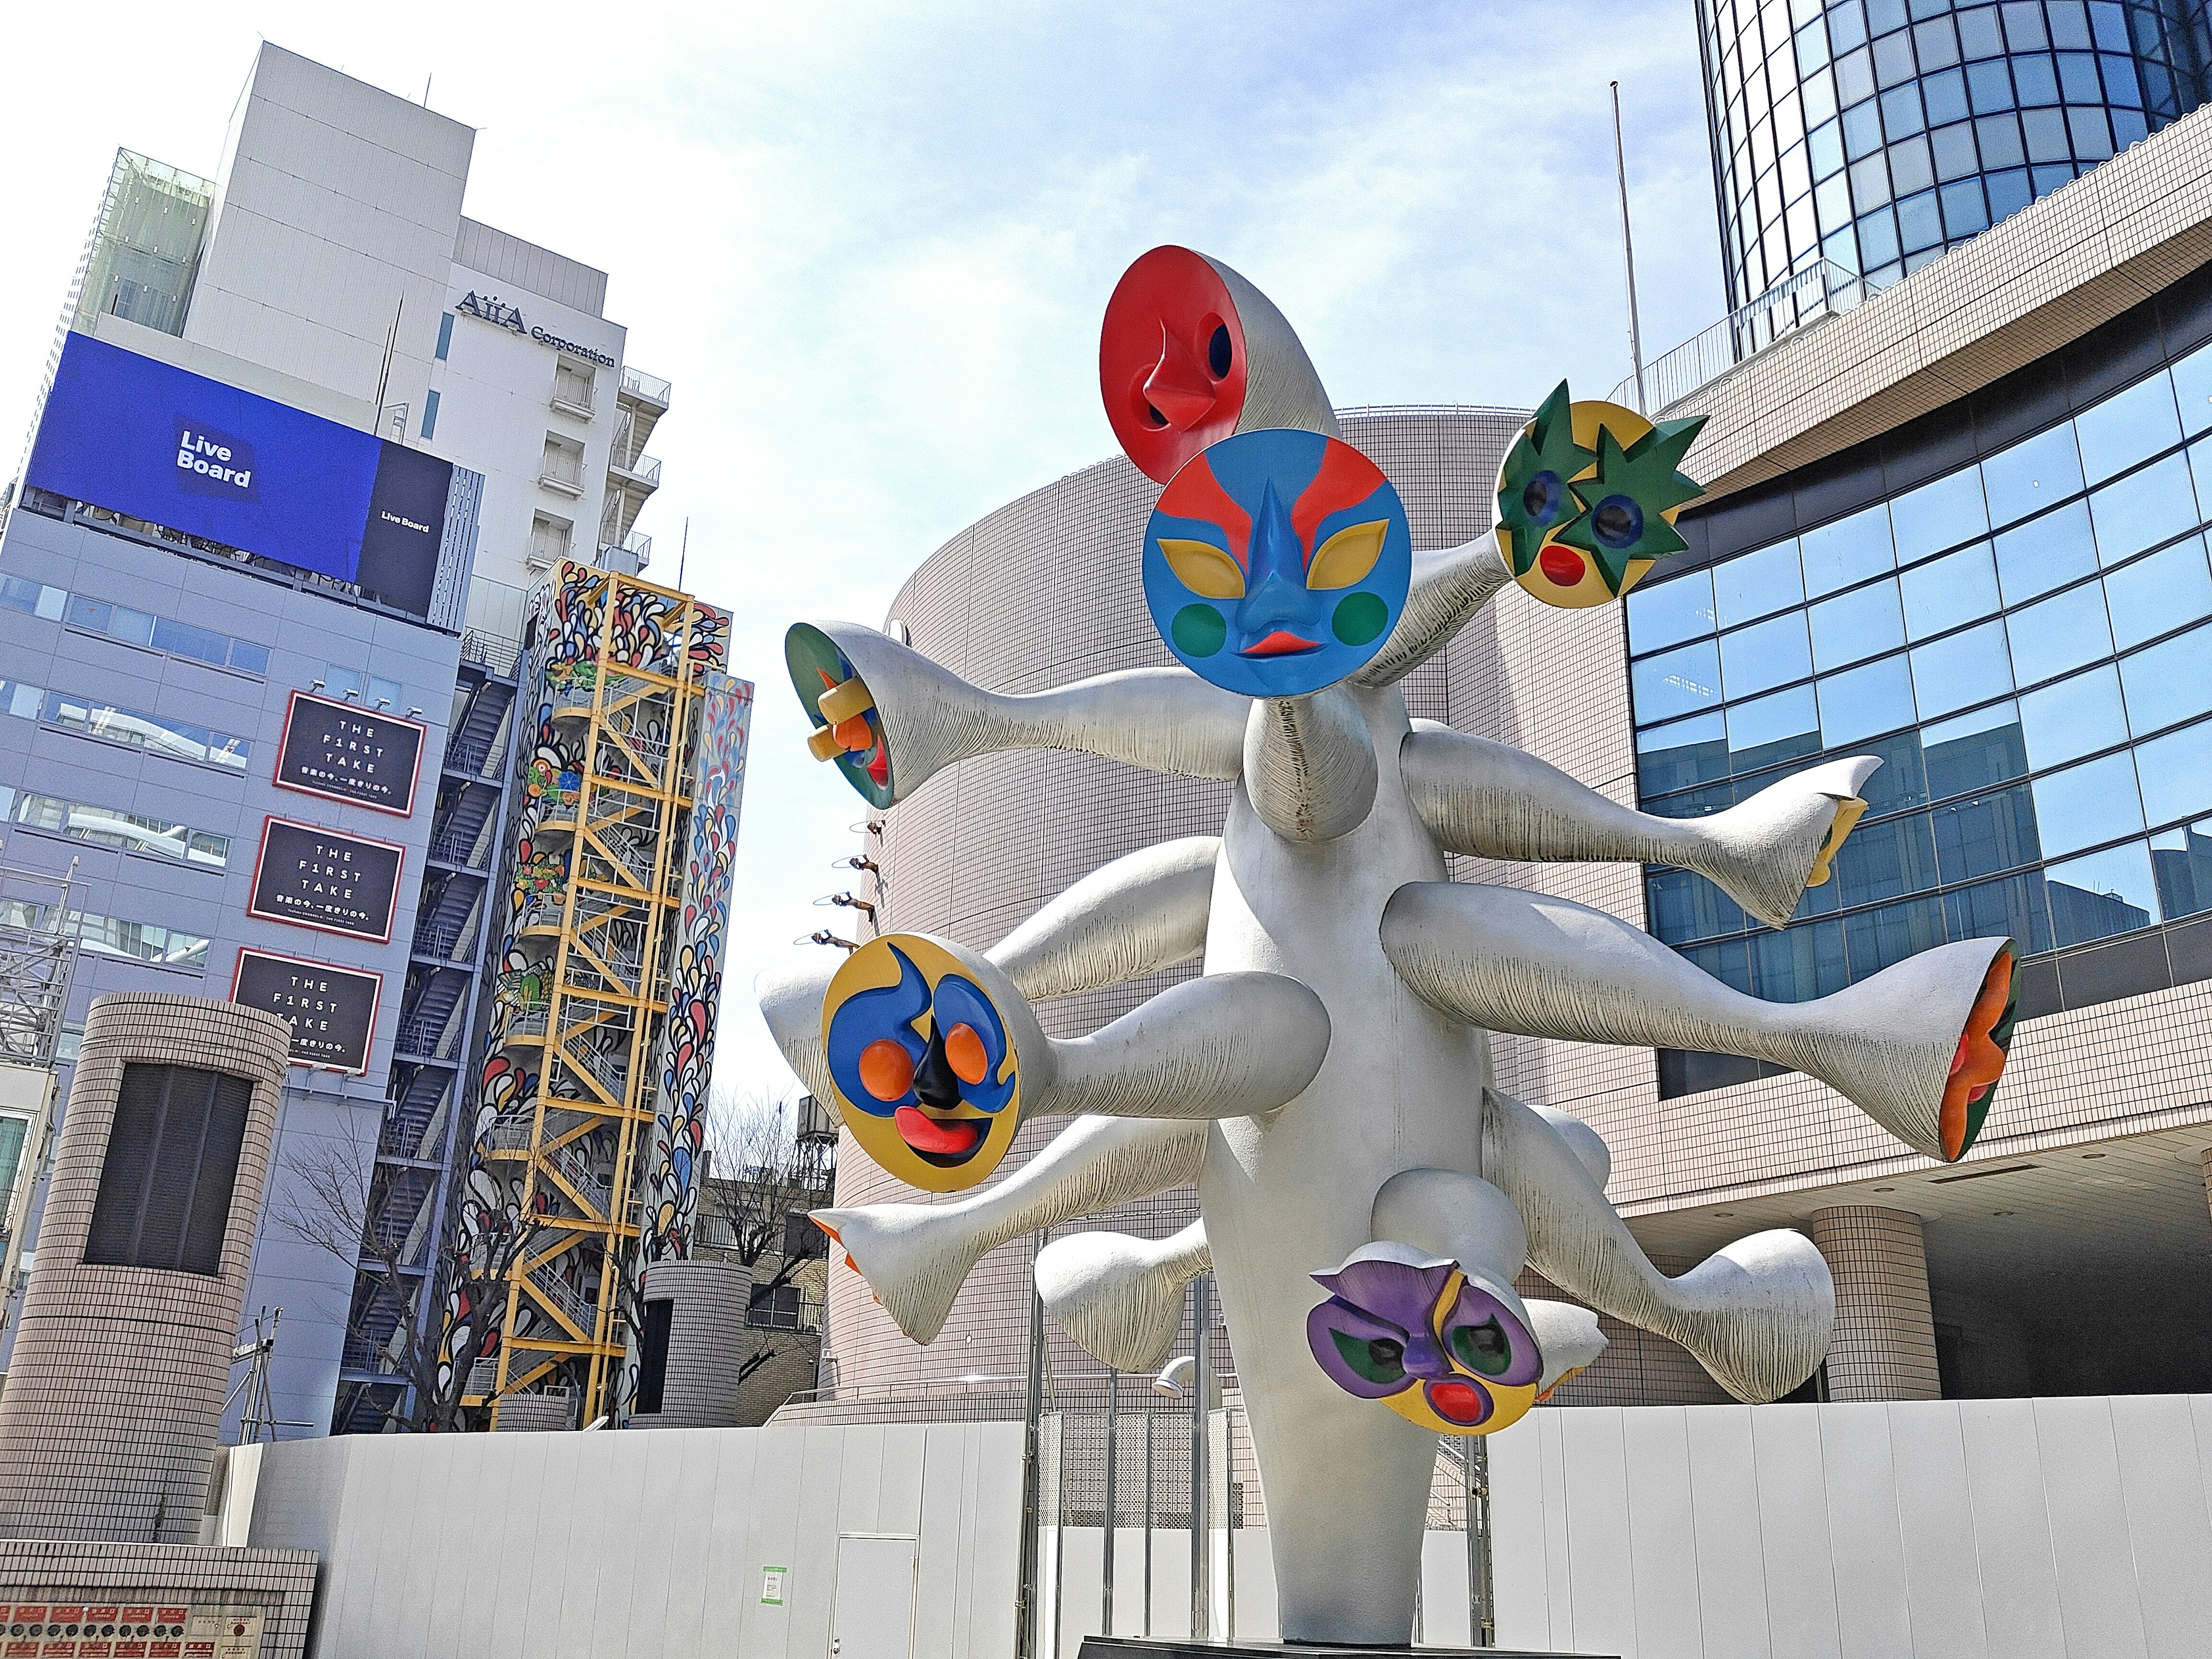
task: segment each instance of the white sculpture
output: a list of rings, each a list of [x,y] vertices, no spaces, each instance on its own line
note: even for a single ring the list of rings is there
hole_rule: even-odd
[[[1828,1270],[1808,1241],[1791,1231],[1754,1234],[1672,1279],[1651,1266],[1602,1194],[1610,1157],[1587,1126],[1495,1091],[1485,1031],[1721,1050],[1780,1061],[1824,1079],[1917,1150],[1955,1158],[1978,1125],[2010,1034],[2008,941],[1948,945],[1822,1000],[1787,1006],[1739,996],[1613,917],[1522,890],[1448,882],[1447,851],[1510,860],[1662,860],[1705,873],[1769,923],[1783,923],[1856,817],[1871,760],[1821,765],[1706,820],[1657,820],[1610,802],[1525,753],[1409,720],[1396,684],[1553,542],[1522,525],[1441,553],[1407,556],[1395,496],[1331,447],[1326,399],[1282,395],[1313,376],[1280,314],[1226,268],[1170,248],[1138,262],[1109,309],[1101,375],[1133,459],[1175,471],[1146,546],[1147,592],[1170,647],[1245,695],[1181,668],[1111,675],[1025,697],[984,692],[871,629],[831,623],[793,629],[793,672],[823,723],[817,744],[877,805],[891,805],[960,757],[1042,744],[1237,784],[1221,836],[1152,848],[1095,871],[988,952],[909,934],[870,941],[845,963],[763,981],[762,1007],[793,1068],[892,1174],[939,1192],[969,1188],[990,1173],[1022,1111],[1081,1115],[1018,1173],[955,1202],[817,1212],[890,1316],[917,1342],[934,1338],[969,1268],[997,1243],[1194,1183],[1204,1220],[1167,1241],[1082,1233],[1054,1240],[1036,1264],[1043,1302],[1075,1341],[1126,1371],[1156,1370],[1176,1332],[1182,1287],[1210,1269],[1219,1288],[1265,1495],[1284,1637],[1376,1644],[1409,1640],[1437,1433],[1498,1430],[1604,1346],[1587,1309],[1519,1297],[1513,1283],[1525,1262],[1584,1304],[1683,1344],[1739,1399],[1769,1400],[1802,1382],[1823,1357],[1834,1317]],[[1197,955],[1205,971],[1080,1042],[1044,1039],[1030,1002],[1117,984]],[[1307,431],[1255,430],[1236,399],[1249,378]],[[1562,592],[1641,572],[1593,553],[1591,567],[1543,563]],[[1540,459],[1565,443],[1565,391],[1529,429]],[[1593,519],[1603,471],[1553,493]]]

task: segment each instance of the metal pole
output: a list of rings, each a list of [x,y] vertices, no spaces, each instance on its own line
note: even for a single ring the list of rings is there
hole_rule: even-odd
[[[1109,1394],[1106,1429],[1106,1461],[1103,1534],[1101,1634],[1111,1635],[1114,1631],[1116,1534],[1118,1525],[1117,1486],[1118,1454],[1118,1369],[1108,1368]]]
[[[1494,1647],[1497,1638],[1493,1593],[1486,1437],[1469,1437],[1462,1444],[1467,1492],[1467,1529],[1468,1540],[1472,1645],[1480,1648]]]
[[[1647,413],[1629,210],[1618,85],[1617,80],[1609,83],[1611,88],[1626,283],[1629,332],[1638,413]]]
[[[1032,1276],[1024,1442],[1023,1519],[1015,1610],[1017,1624],[1014,1647],[1016,1659],[1036,1659],[1037,1649],[1035,1625],[1040,1552],[1041,1480],[1039,1432],[1042,1401],[1045,1343],[1041,1297],[1036,1291]]]
[[[1144,1486],[1143,1605],[1142,1633],[1148,1638],[1152,1635],[1153,1588],[1153,1560],[1155,1512],[1154,1499],[1154,1466],[1155,1445],[1154,1427],[1158,1413],[1148,1407],[1145,1415],[1146,1469]]]
[[[1201,1641],[1210,1634],[1207,1452],[1209,1376],[1210,1276],[1200,1275],[1193,1284],[1194,1356],[1191,1436],[1190,1503],[1192,1534],[1189,1635]]]

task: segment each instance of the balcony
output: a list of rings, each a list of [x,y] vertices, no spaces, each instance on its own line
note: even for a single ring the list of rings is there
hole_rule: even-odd
[[[590,420],[595,413],[595,379],[587,379],[580,374],[556,371],[549,398],[549,405],[556,410],[578,419]]]
[[[631,368],[624,368],[622,377],[621,395],[627,399],[657,406],[658,411],[664,412],[669,407],[672,388],[669,381]]]
[[[1632,374],[1613,388],[1611,399],[1654,416],[1733,372],[1743,363],[1802,331],[1853,309],[1876,291],[1856,274],[1824,258],[1783,279],[1762,295],[1644,368],[1640,390]]]
[[[614,481],[645,492],[649,492],[658,488],[660,483],[662,463],[658,458],[641,454],[627,463],[618,455],[611,458],[609,466],[610,477]]]

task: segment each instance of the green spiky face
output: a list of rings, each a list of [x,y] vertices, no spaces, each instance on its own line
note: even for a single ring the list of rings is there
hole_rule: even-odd
[[[1586,511],[1586,505],[1570,482],[1596,461],[1595,454],[1575,442],[1568,383],[1564,380],[1547,398],[1521,439],[1513,446],[1502,472],[1498,496],[1500,531],[1510,534],[1507,548],[1516,576],[1526,574],[1544,543]]]
[[[1588,503],[1588,511],[1555,533],[1555,540],[1585,551],[1597,562],[1609,586],[1618,591],[1632,559],[1659,557],[1685,550],[1686,543],[1663,514],[1701,495],[1702,487],[1676,469],[1703,422],[1701,419],[1664,422],[1624,447],[1609,426],[1599,428],[1595,474],[1576,486]]]
[[[1703,417],[1652,424],[1636,411],[1602,401],[1575,402],[1564,381],[1547,398],[1509,452],[1498,480],[1498,541],[1517,584],[1547,604],[1569,609],[1603,604],[1620,597],[1650,570],[1656,559],[1686,547],[1671,523],[1675,512],[1702,493],[1701,485],[1676,469],[1703,425]]]

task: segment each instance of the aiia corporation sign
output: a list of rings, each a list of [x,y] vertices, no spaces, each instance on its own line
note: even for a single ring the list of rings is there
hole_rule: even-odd
[[[569,355],[610,368],[618,367],[617,360],[603,350],[556,336],[543,328],[526,325],[520,307],[507,304],[495,296],[480,295],[471,290],[454,307],[457,313],[471,316],[503,328],[514,334],[533,339]]]

